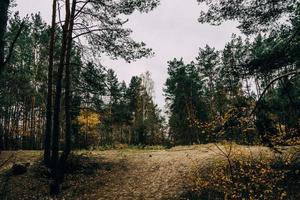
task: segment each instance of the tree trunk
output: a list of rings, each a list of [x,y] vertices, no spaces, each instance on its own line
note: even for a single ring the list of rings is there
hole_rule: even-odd
[[[0,118],[0,153],[2,149],[3,151],[4,149],[4,140],[3,142],[4,135],[4,120],[2,115]]]
[[[53,91],[52,93],[53,75],[53,61],[54,53],[55,39],[56,19],[56,0],[53,0],[52,16],[51,35],[49,49],[49,53],[48,80],[48,84],[47,99],[46,126],[45,132],[44,151],[44,162],[46,166],[50,166],[51,150],[51,143],[52,123],[52,97]]]
[[[4,36],[6,31],[8,16],[8,10],[10,1],[8,0],[0,0],[0,78],[4,69],[4,49],[5,45]]]
[[[61,106],[62,84],[63,74],[64,70],[66,53],[67,49],[67,41],[69,24],[70,14],[69,4],[69,0],[66,0],[66,8],[65,23],[63,27],[63,35],[61,44],[60,60],[58,68],[56,87],[56,93],[54,106],[53,125],[53,130],[52,153],[52,157],[51,162],[54,172],[55,175],[56,173],[56,167],[58,159],[59,150],[59,146],[60,124],[60,118]]]
[[[69,23],[69,27],[67,41],[68,42],[67,47],[66,59],[65,68],[66,66],[65,73],[65,112],[66,124],[65,131],[65,144],[64,151],[60,160],[61,160],[60,166],[61,165],[63,167],[71,150],[71,116],[70,109],[71,99],[72,99],[70,91],[71,83],[71,75],[70,64],[72,45],[72,36],[74,23],[74,19],[76,8],[76,0],[73,0],[72,4],[70,21]]]
[[[5,109],[4,126],[4,133],[3,140],[4,148],[2,149],[7,150],[8,150],[8,138],[9,132],[8,134],[9,128],[9,108],[7,108]]]
[[[53,182],[50,186],[50,194],[58,194],[60,191],[60,184],[63,178],[63,170],[68,153],[66,150],[68,150],[68,146],[70,143],[69,138],[64,138],[66,139],[65,148],[63,153],[58,162],[59,150],[59,141],[60,121],[61,101],[62,87],[62,83],[64,67],[69,61],[70,54],[69,51],[70,50],[69,41],[71,36],[71,43],[72,41],[72,31],[71,31],[73,20],[70,16],[70,0],[66,0],[65,3],[66,12],[65,17],[65,23],[63,29],[62,47],[61,48],[60,61],[59,65],[57,82],[56,87],[56,94],[54,111],[53,128],[53,137],[52,154],[53,178]],[[66,79],[69,79],[69,74],[67,74],[69,67],[66,66]],[[66,128],[71,125],[67,121],[66,123]],[[68,137],[70,133],[67,132],[71,130],[66,130],[66,135]],[[69,99],[64,100],[69,102]],[[72,8],[73,10],[73,6],[77,6],[73,4]],[[68,90],[67,86],[65,90]],[[70,105],[67,102],[66,105]],[[68,108],[65,109],[68,110]]]

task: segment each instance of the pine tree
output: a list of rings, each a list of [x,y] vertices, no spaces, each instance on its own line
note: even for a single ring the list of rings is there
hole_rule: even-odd
[[[203,83],[199,77],[199,73],[196,66],[192,63],[187,65],[184,64],[182,60],[173,59],[175,60],[169,62],[169,66],[168,71],[169,77],[166,82],[166,87],[164,90],[166,96],[166,100],[170,111],[170,118],[169,122],[170,130],[170,134],[176,144],[189,144],[201,142],[206,142],[206,136],[201,134],[201,130],[197,126],[195,122],[203,122],[207,120],[207,115],[206,106],[202,98],[203,96]]]
[[[219,61],[220,63],[219,56],[219,52],[207,45],[206,45],[204,49],[199,48],[199,53],[197,58],[196,58],[199,75],[203,82],[204,82],[205,94],[208,98],[211,118],[215,118],[217,114],[215,98],[216,88],[216,83],[219,72]]]

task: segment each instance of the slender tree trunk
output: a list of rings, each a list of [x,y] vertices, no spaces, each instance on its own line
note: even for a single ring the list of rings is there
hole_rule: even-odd
[[[66,12],[65,17],[65,22],[63,28],[62,46],[61,47],[60,61],[58,69],[57,81],[56,86],[56,92],[54,108],[53,123],[53,131],[52,154],[52,168],[53,182],[50,186],[50,193],[53,194],[57,194],[60,192],[60,188],[59,188],[61,180],[62,174],[62,168],[58,159],[59,157],[59,146],[60,124],[61,101],[62,91],[62,81],[63,77],[64,67],[66,63],[67,50],[69,34],[70,20],[70,0],[65,0],[65,8]]]
[[[65,1],[66,6],[65,25],[64,23],[63,30],[63,34],[61,46],[60,60],[58,69],[56,87],[56,93],[54,107],[53,124],[53,128],[52,155],[52,160],[51,158],[52,165],[54,172],[55,175],[56,173],[56,166],[58,161],[59,147],[60,124],[60,122],[61,102],[62,90],[62,82],[65,63],[66,52],[67,48],[67,41],[69,24],[70,14],[69,4],[69,0]]]
[[[4,48],[5,44],[4,37],[6,30],[7,23],[8,17],[8,10],[10,1],[8,0],[0,0],[0,78],[4,69],[4,57],[5,53],[4,52]]]
[[[61,166],[64,166],[68,156],[71,150],[71,116],[70,109],[71,99],[72,99],[70,91],[71,85],[71,76],[70,63],[72,47],[72,41],[73,43],[72,36],[74,23],[74,19],[76,7],[76,0],[73,0],[72,3],[71,13],[69,25],[68,35],[67,42],[68,40],[66,57],[65,70],[65,112],[66,124],[65,131],[65,144],[64,151],[60,160],[61,160]]]
[[[30,122],[30,137],[31,143],[30,147],[31,149],[35,149],[36,144],[35,137],[35,120],[36,122],[35,115],[35,108],[34,110],[35,104],[35,99],[33,96],[31,99],[31,103],[30,120],[29,118]]]
[[[56,7],[57,3],[56,0],[53,0],[52,16],[51,35],[49,49],[49,53],[48,80],[48,84],[47,99],[46,126],[45,134],[44,149],[44,162],[46,166],[50,166],[51,150],[51,143],[52,123],[52,96],[53,92],[52,88],[53,80],[53,62],[54,52],[55,40],[56,20]]]
[[[9,138],[10,132],[10,126],[11,110],[9,106],[6,111],[5,122],[5,128],[4,139],[5,149],[8,150],[9,150],[10,146]]]
[[[246,88],[248,95],[249,98],[251,95],[250,86],[247,76],[245,79],[246,84]]]
[[[4,134],[4,123],[3,116],[1,116],[0,119],[0,153],[2,149],[3,151],[4,149],[4,144],[3,140]]]

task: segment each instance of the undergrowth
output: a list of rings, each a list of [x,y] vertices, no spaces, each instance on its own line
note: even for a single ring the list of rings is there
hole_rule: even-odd
[[[199,199],[203,200],[222,199],[236,199],[259,200],[267,200],[300,199],[300,187],[299,164],[297,160],[297,151],[279,154],[277,153],[272,156],[266,156],[262,154],[253,154],[250,150],[247,155],[230,145],[224,148],[223,148],[216,144],[216,153],[225,159],[211,166],[198,166],[193,175],[194,188],[187,194],[189,199]]]

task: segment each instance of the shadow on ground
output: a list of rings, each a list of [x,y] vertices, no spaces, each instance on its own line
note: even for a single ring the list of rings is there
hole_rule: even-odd
[[[127,169],[125,160],[120,159],[113,162],[112,161],[108,161],[104,158],[100,156],[93,156],[81,154],[77,155],[71,154],[68,160],[68,166],[65,170],[65,180],[62,186],[62,192],[57,196],[51,198],[58,199],[85,199],[84,196],[89,196],[98,188],[105,185],[111,178],[113,171],[121,171],[125,172]],[[17,200],[49,199],[49,184],[51,180],[51,173],[42,163],[41,159],[38,159],[29,166],[26,173],[19,175],[13,175],[12,168],[9,168],[2,173],[1,174],[1,199],[13,200]]]

